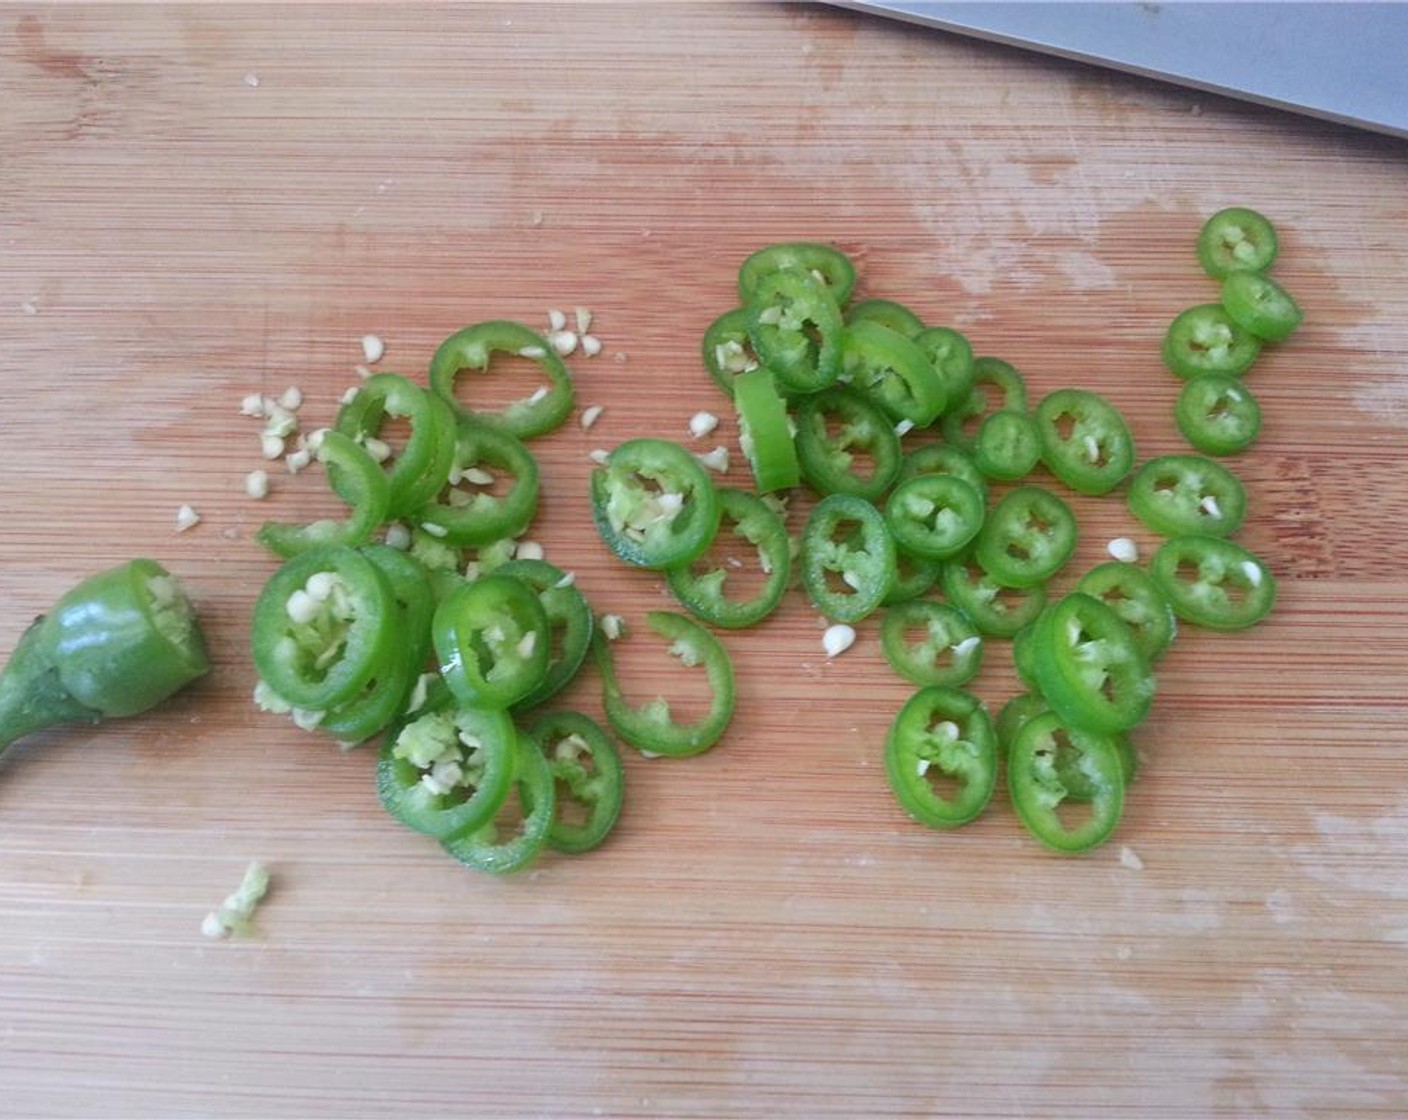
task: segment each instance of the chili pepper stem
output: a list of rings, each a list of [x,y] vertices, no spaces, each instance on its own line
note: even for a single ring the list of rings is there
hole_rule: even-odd
[[[12,743],[32,733],[60,723],[77,722],[97,723],[101,714],[81,705],[71,697],[60,682],[57,672],[43,655],[40,646],[38,618],[22,636],[9,661],[0,673],[0,758]]]

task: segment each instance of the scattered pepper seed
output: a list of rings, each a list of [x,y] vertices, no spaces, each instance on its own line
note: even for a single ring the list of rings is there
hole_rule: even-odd
[[[176,532],[181,533],[191,529],[201,521],[201,516],[188,504],[182,504],[178,509],[176,516]]]
[[[1136,563],[1138,559],[1138,548],[1136,542],[1129,538],[1121,537],[1110,541],[1107,546],[1107,551],[1115,560],[1125,563]]]
[[[382,340],[376,334],[365,334],[360,341],[365,360],[369,364],[374,364],[381,360],[385,352],[385,346]]]
[[[258,469],[248,473],[245,478],[245,491],[248,497],[257,500],[261,500],[269,494],[269,474],[264,470]]]
[[[583,430],[588,430],[595,424],[602,414],[604,410],[603,406],[599,405],[592,405],[583,410],[580,419],[580,424]]]

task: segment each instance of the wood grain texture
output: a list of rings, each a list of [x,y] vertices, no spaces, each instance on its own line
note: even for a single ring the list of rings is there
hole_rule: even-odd
[[[108,729],[45,734],[6,758],[0,780],[0,1116],[1401,1116],[1408,1112],[1408,470],[1408,151],[1402,143],[837,11],[782,6],[2,7],[0,15],[0,421],[9,453],[0,480],[0,653],[59,592],[88,572],[141,552],[163,559],[189,582],[206,618],[217,671],[160,713]],[[237,415],[244,393],[302,386],[310,425],[329,420],[371,330],[388,340],[385,368],[421,375],[437,341],[469,321],[591,307],[606,354],[572,361],[582,402],[607,406],[590,435],[571,425],[540,445],[546,493],[535,535],[602,608],[638,615],[661,601],[658,581],[610,563],[585,514],[586,452],[641,433],[683,436],[691,412],[719,402],[698,366],[697,339],[731,300],[736,262],[759,244],[798,237],[834,240],[859,260],[864,293],[899,298],[1022,368],[1036,395],[1067,384],[1103,391],[1126,411],[1145,456],[1178,449],[1157,341],[1173,313],[1214,293],[1191,253],[1201,217],[1234,202],[1272,215],[1284,237],[1276,275],[1306,306],[1306,327],[1249,375],[1265,411],[1264,439],[1238,463],[1253,500],[1243,538],[1282,578],[1277,615],[1249,635],[1187,634],[1163,664],[1155,713],[1138,737],[1147,761],[1116,843],[1084,860],[1047,857],[1000,803],[957,835],[935,835],[903,819],[882,780],[882,734],[908,691],[883,665],[873,626],[835,663],[820,656],[818,619],[796,599],[762,628],[726,638],[740,672],[740,710],[723,746],[686,764],[628,758],[629,798],[618,833],[603,851],[501,883],[466,874],[380,811],[366,753],[348,756],[251,709],[246,616],[273,564],[250,539],[260,520],[332,508],[317,478],[277,476],[269,503],[245,500],[240,478],[259,464],[255,422]],[[207,944],[198,926],[254,856],[270,863],[276,882],[253,941]],[[1120,532],[1152,544],[1116,502],[1077,501],[1084,565]],[[994,708],[1016,689],[1010,669],[993,655],[976,686]],[[190,534],[172,532],[181,501],[205,516]],[[639,687],[669,686],[665,672],[641,660]],[[1121,843],[1143,857],[1142,872],[1120,865]],[[572,698],[599,711],[592,678]]]

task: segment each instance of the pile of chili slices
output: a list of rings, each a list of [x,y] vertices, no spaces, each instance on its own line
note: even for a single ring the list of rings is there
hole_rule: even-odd
[[[719,742],[734,712],[730,656],[713,630],[753,626],[773,612],[795,581],[828,621],[827,652],[844,650],[859,622],[881,611],[881,646],[896,672],[920,687],[895,718],[885,746],[886,775],[903,810],[931,828],[954,828],[978,817],[992,797],[1001,765],[1018,819],[1049,849],[1074,854],[1102,844],[1116,828],[1137,760],[1127,735],[1147,716],[1156,689],[1151,667],[1174,639],[1177,620],[1220,631],[1251,627],[1272,609],[1276,583],[1263,561],[1230,539],[1245,517],[1246,494],[1235,473],[1212,458],[1249,447],[1261,423],[1255,400],[1240,378],[1264,344],[1285,340],[1301,319],[1295,301],[1264,273],[1277,253],[1274,228],[1253,210],[1227,209],[1209,218],[1197,242],[1200,261],[1221,286],[1221,299],[1175,317],[1162,345],[1165,365],[1185,381],[1174,420],[1197,454],[1163,456],[1138,465],[1128,426],[1113,403],[1084,389],[1058,389],[1031,407],[1021,373],[1000,358],[977,356],[960,331],[926,324],[899,302],[851,299],[856,269],[839,249],[812,243],[775,244],[750,255],[738,272],[739,305],[711,324],[701,346],[705,368],[736,408],[740,446],[752,469],[754,491],[716,486],[706,458],[664,439],[632,439],[599,456],[589,495],[599,536],[622,562],[661,573],[684,612],[652,611],[645,620],[683,665],[705,673],[712,700],[699,720],[678,723],[664,698],[632,707],[619,686],[612,653],[621,620],[594,614],[570,575],[517,545],[536,514],[540,476],[526,442],[557,429],[573,410],[572,379],[551,341],[521,324],[488,321],[455,333],[435,352],[426,389],[397,374],[375,373],[344,403],[333,427],[309,441],[334,491],[352,507],[346,521],[264,525],[258,539],[286,561],[260,593],[252,625],[257,704],[350,746],[380,740],[377,788],[385,809],[466,865],[500,874],[524,868],[543,848],[584,853],[609,835],[623,802],[623,770],[612,735],[585,714],[550,707],[592,651],[601,674],[606,721],[618,739],[651,756],[695,755]],[[1145,569],[1120,547],[1058,599],[1046,587],[1075,551],[1077,520],[1054,487],[1028,479],[1040,465],[1062,486],[1086,496],[1124,491],[1131,513],[1165,540]],[[497,353],[531,359],[548,384],[499,411],[469,408],[455,392],[461,374],[486,371]],[[1016,670],[1028,688],[993,717],[967,689],[992,639],[1009,639]],[[709,556],[721,532],[748,542],[760,568],[747,598]],[[805,484],[818,496],[798,542],[786,532],[786,492]],[[380,436],[388,421],[405,422],[410,434],[396,451]]]

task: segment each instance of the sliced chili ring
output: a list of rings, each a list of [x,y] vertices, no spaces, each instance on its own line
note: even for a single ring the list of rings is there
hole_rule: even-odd
[[[1013,806],[1026,829],[1045,846],[1060,854],[1076,854],[1093,849],[1108,839],[1119,823],[1123,811],[1125,784],[1118,747],[1112,737],[1069,727],[1053,711],[1032,716],[1019,728],[1010,744],[1007,761],[1007,780]],[[1065,801],[1078,801],[1088,807],[1079,811],[1080,821],[1068,824],[1058,812]],[[1082,797],[1072,796],[1072,785],[1078,778]]]
[[[797,450],[785,404],[777,391],[772,373],[767,368],[756,368],[736,375],[732,384],[737,416],[740,446],[749,462],[758,491],[762,493],[796,486],[800,480]]]
[[[825,287],[838,307],[846,306],[856,282],[855,267],[846,254],[832,246],[817,243],[795,242],[769,245],[751,254],[739,268],[738,291],[742,304],[751,304],[763,277],[781,270],[793,270],[812,275]]]
[[[1128,506],[1137,518],[1156,533],[1167,536],[1194,534],[1212,537],[1230,536],[1240,528],[1245,515],[1247,501],[1244,487],[1236,475],[1220,463],[1196,455],[1166,455],[1147,461],[1131,480],[1127,496]]]
[[[574,711],[559,711],[545,714],[533,723],[528,733],[546,757],[556,785],[556,811],[547,836],[547,845],[558,852],[580,854],[598,847],[615,826],[622,806],[624,787],[624,771],[615,743],[593,719]],[[567,810],[572,803],[580,807],[583,820],[568,819]]]
[[[933,828],[953,828],[975,819],[987,805],[995,788],[998,768],[996,736],[985,708],[974,695],[956,688],[930,687],[919,690],[900,710],[887,736],[885,754],[886,776],[897,799],[912,819]],[[950,794],[933,781],[940,775],[949,782],[958,782],[958,789]]]
[[[882,495],[898,475],[902,459],[899,439],[892,425],[876,404],[853,390],[837,388],[802,399],[798,405],[796,447],[802,474],[810,485],[824,495],[846,494],[874,501]],[[855,465],[858,453],[869,457],[869,472],[862,475]],[[831,434],[829,421],[834,416],[840,423],[835,435]]]
[[[999,583],[1015,587],[1029,587],[1042,583],[1056,573],[1073,554],[1077,537],[1077,524],[1073,513],[1061,499],[1043,487],[1026,486],[1013,489],[988,513],[975,540],[975,555],[980,565]]]
[[[731,661],[725,647],[705,628],[684,615],[656,610],[645,615],[648,628],[672,643],[669,652],[687,668],[703,666],[711,691],[710,709],[698,720],[685,725],[674,722],[667,699],[658,698],[637,707],[630,706],[620,685],[610,644],[598,631],[592,646],[603,683],[605,713],[612,728],[625,742],[643,752],[674,757],[697,755],[715,745],[725,731],[734,711],[735,687]]]
[[[1215,630],[1240,630],[1260,622],[1270,611],[1275,601],[1276,585],[1271,572],[1257,556],[1234,542],[1212,537],[1190,535],[1172,538],[1161,547],[1150,562],[1150,574],[1167,598],[1178,618]]]
[[[1102,495],[1112,490],[1127,476],[1135,461],[1135,449],[1128,426],[1120,412],[1105,398],[1085,390],[1063,389],[1049,394],[1037,406],[1036,419],[1040,440],[1042,461],[1053,474],[1070,488],[1083,494]]]
[[[514,777],[505,802],[516,801],[520,818],[512,834],[506,837],[501,835],[499,823],[492,819],[475,830],[441,843],[447,853],[459,862],[475,869],[497,875],[506,875],[522,869],[533,861],[547,843],[556,813],[555,785],[552,769],[536,742],[520,731],[514,738]]]
[[[739,628],[754,625],[776,610],[789,583],[791,568],[791,545],[782,519],[761,499],[745,491],[720,487],[717,493],[722,513],[719,534],[733,533],[755,548],[759,565],[765,578],[762,586],[752,598],[744,600],[731,597],[727,594],[728,568],[720,566],[700,571],[700,560],[666,570],[666,579],[672,593],[691,613],[709,624],[725,628]]]
[[[1209,455],[1226,455],[1242,451],[1255,440],[1261,428],[1261,411],[1256,398],[1239,378],[1216,374],[1205,374],[1189,380],[1180,391],[1175,408],[1175,421],[1184,438],[1199,451]]]
[[[976,628],[967,616],[952,605],[920,598],[887,609],[881,628],[881,644],[883,653],[897,673],[916,684],[923,686],[960,686],[973,678],[981,668],[984,643]],[[923,634],[918,641],[912,640],[911,634],[917,630]]]
[[[676,444],[660,439],[638,438],[617,445],[603,465],[591,472],[592,515],[601,538],[619,558],[638,567],[664,569],[691,561],[708,548],[717,531],[721,514],[714,485],[706,469],[694,456]]]
[[[572,379],[564,363],[547,340],[524,325],[509,321],[489,321],[459,330],[442,343],[431,360],[429,375],[430,388],[446,402],[458,416],[501,427],[521,439],[529,439],[557,429],[571,413],[574,397]],[[460,401],[456,393],[456,383],[461,372],[481,373],[489,370],[495,353],[527,358],[536,363],[548,380],[547,386],[498,410],[471,409]]]
[[[850,495],[832,494],[814,506],[803,533],[801,553],[801,581],[810,601],[822,614],[836,622],[853,623],[869,615],[883,603],[895,579],[896,553],[894,541],[880,512],[867,501]]]

